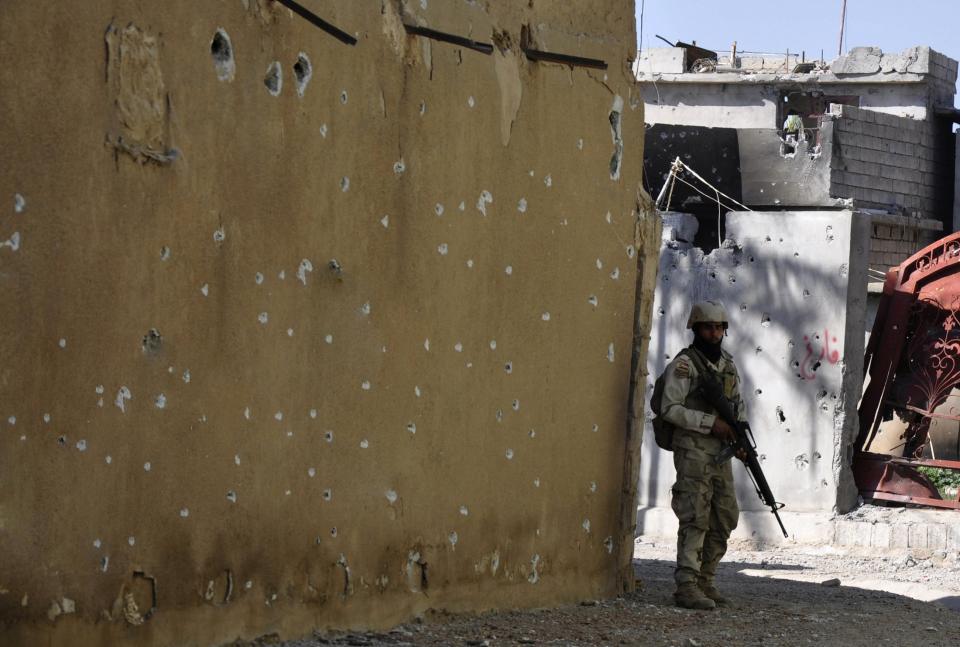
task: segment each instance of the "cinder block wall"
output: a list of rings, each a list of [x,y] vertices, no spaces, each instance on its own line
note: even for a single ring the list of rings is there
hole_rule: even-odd
[[[613,594],[632,581],[633,517],[624,475],[632,354],[643,367],[643,328],[634,336],[635,314],[649,311],[652,285],[637,282],[639,261],[651,282],[658,245],[657,223],[640,208],[644,108],[629,71],[635,43],[633,2],[396,2],[315,0],[305,5],[359,40],[350,47],[267,0],[47,3],[3,2],[0,45],[0,369],[0,645],[214,645],[271,633],[293,638],[323,627],[384,628],[432,608],[454,612],[545,605]],[[518,45],[524,27],[542,50],[604,59],[607,71],[527,61]],[[492,55],[405,34],[403,21],[494,44]]]
[[[835,142],[831,167],[831,197],[852,198],[859,206],[900,211],[908,214],[937,220],[952,219],[953,155],[953,140],[943,126],[930,121],[920,121],[848,106],[834,105],[833,109]]]
[[[896,266],[921,249],[941,237],[943,228],[939,222],[930,220],[909,218],[892,215],[872,215],[872,224],[869,257],[869,266],[876,278],[876,272],[885,273],[890,268]]]

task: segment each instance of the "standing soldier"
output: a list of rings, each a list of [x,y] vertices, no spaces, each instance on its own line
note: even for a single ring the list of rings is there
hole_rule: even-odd
[[[693,305],[687,326],[694,333],[693,344],[681,352],[666,368],[661,408],[663,419],[674,426],[673,448],[677,479],[672,489],[672,507],[679,520],[675,602],[678,606],[694,609],[711,609],[728,602],[715,587],[714,580],[718,563],[726,552],[728,538],[738,522],[739,511],[735,494],[731,460],[718,465],[713,460],[726,445],[735,440],[735,432],[697,393],[700,377],[709,371],[721,382],[725,395],[735,407],[738,419],[746,419],[740,392],[739,375],[731,355],[720,347],[729,324],[725,308],[719,302],[705,301]]]

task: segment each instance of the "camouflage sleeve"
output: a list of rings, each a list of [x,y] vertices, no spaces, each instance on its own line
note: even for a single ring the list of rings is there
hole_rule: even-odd
[[[696,410],[687,408],[684,405],[693,383],[697,376],[696,368],[686,356],[680,356],[672,361],[665,370],[664,387],[661,403],[661,415],[665,420],[678,427],[702,433],[709,434],[716,416]]]

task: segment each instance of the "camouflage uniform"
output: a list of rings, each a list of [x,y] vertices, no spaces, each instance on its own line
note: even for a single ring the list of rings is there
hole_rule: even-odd
[[[718,563],[726,551],[728,538],[738,522],[739,511],[735,494],[731,460],[718,467],[713,460],[723,447],[723,442],[710,433],[716,416],[714,409],[694,395],[700,377],[695,364],[685,353],[674,359],[666,369],[661,411],[664,419],[674,425],[673,449],[677,480],[672,489],[672,508],[679,519],[677,566],[674,574],[677,585],[696,583],[712,586]],[[745,420],[745,413],[741,397],[739,376],[731,355],[722,350],[722,356],[715,365],[701,355],[701,362],[716,372],[722,380],[725,395],[734,403],[740,420]],[[690,348],[687,353],[697,352]]]

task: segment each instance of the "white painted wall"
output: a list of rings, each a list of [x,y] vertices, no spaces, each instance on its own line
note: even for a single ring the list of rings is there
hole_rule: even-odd
[[[762,458],[762,464],[773,491],[789,512],[824,512],[851,507],[857,496],[848,467],[850,444],[857,433],[856,408],[861,389],[869,217],[849,211],[735,212],[727,215],[727,242],[709,255],[664,236],[654,308],[654,323],[648,358],[649,392],[669,359],[690,342],[691,333],[684,328],[692,301],[716,298],[725,304],[730,314],[730,330],[723,346],[733,353],[741,372],[745,401]],[[656,448],[648,421],[643,444],[639,493],[639,533],[659,534],[651,525],[669,517],[670,488],[676,477],[671,454]],[[765,510],[739,461],[734,469],[740,506],[745,512]],[[752,534],[749,525],[768,521],[763,530],[775,529],[770,516],[743,515],[741,533]]]

